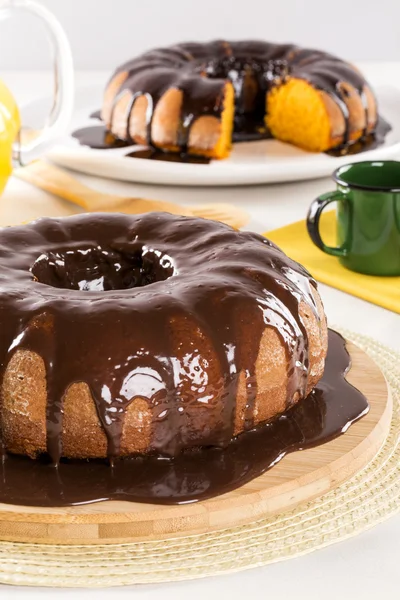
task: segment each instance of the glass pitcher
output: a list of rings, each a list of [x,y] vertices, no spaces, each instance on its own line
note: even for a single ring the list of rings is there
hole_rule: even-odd
[[[74,98],[74,77],[72,55],[69,43],[66,34],[58,21],[50,11],[31,0],[9,0],[0,4],[0,22],[11,17],[16,17],[23,13],[30,13],[37,17],[44,23],[54,58],[54,96],[51,112],[44,127],[33,140],[22,144],[21,135],[21,122],[18,107],[11,92],[0,78],[0,194],[2,193],[14,166],[21,166],[34,160],[47,151],[57,138],[61,137],[67,129],[72,113]]]

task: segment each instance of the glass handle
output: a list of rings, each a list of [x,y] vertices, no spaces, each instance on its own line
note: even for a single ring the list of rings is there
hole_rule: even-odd
[[[54,59],[54,95],[52,108],[46,124],[36,139],[22,146],[18,140],[13,146],[13,162],[15,166],[20,166],[28,163],[37,158],[48,150],[58,138],[65,134],[71,119],[74,102],[74,76],[72,55],[68,39],[62,27],[54,15],[43,6],[35,3],[31,0],[11,0],[0,5],[0,20],[12,17],[22,13],[34,14],[44,23],[52,50]]]

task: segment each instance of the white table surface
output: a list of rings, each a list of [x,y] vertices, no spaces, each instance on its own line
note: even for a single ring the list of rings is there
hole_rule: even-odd
[[[191,598],[189,600],[223,598],[234,600],[245,597],[308,600],[334,600],[361,597],[365,600],[380,598],[385,599],[400,597],[399,559],[400,555],[400,515],[350,540],[300,558],[236,574],[184,583],[84,591],[85,598],[97,600],[134,597],[142,600]],[[226,188],[184,188],[125,183],[81,175],[76,175],[83,181],[101,191],[175,201],[180,203],[229,202],[246,208],[251,214],[249,229],[262,232],[305,217],[310,202],[319,194],[334,188],[329,179],[279,185]],[[321,284],[321,293],[330,322],[373,337],[400,351],[400,316],[396,314]],[[12,178],[0,202],[0,226],[45,215],[52,216],[67,215],[77,211],[76,207]],[[51,89],[51,76],[45,73],[1,73],[21,105],[35,98],[48,94]],[[15,588],[4,586],[0,588],[0,600],[43,599],[53,597],[55,592],[57,598],[77,598],[78,590],[51,590],[43,588]],[[400,88],[400,63],[366,63],[360,65],[373,84],[391,84]],[[100,72],[78,72],[77,85],[97,84],[106,81],[109,74]],[[19,206],[16,220],[15,206]]]

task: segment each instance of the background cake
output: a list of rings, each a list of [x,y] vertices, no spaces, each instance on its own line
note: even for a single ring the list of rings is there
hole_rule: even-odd
[[[208,43],[185,43],[149,51],[118,67],[106,87],[101,115],[108,129],[118,138],[142,144],[150,144],[167,151],[182,152],[216,158],[223,158],[229,155],[233,137],[257,139],[267,135],[314,152],[324,151],[354,142],[373,131],[377,123],[377,106],[372,90],[360,72],[352,65],[326,52],[301,48],[291,44],[277,44],[260,41],[230,42],[219,40]]]

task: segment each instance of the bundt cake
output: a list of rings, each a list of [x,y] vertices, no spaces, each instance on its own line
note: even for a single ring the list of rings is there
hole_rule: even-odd
[[[105,91],[101,115],[107,129],[120,139],[141,144],[149,144],[167,151],[182,152],[216,158],[224,158],[229,155],[233,136],[240,134],[255,139],[268,135],[310,151],[320,152],[347,145],[374,131],[378,118],[376,101],[372,90],[360,72],[352,65],[326,52],[302,48],[289,44],[278,44],[259,41],[228,42],[220,40],[208,43],[185,43],[149,51],[120,66],[112,76]]]
[[[32,457],[48,452],[56,465],[61,457],[90,458],[125,456],[137,453],[159,453],[170,456],[195,446],[227,446],[233,437],[277,416],[309,394],[323,374],[327,345],[327,324],[315,282],[304,268],[287,257],[276,245],[255,233],[240,232],[218,222],[154,212],[140,216],[95,213],[56,219],[44,218],[30,224],[0,230],[0,338],[1,394],[0,421],[3,450]]]

